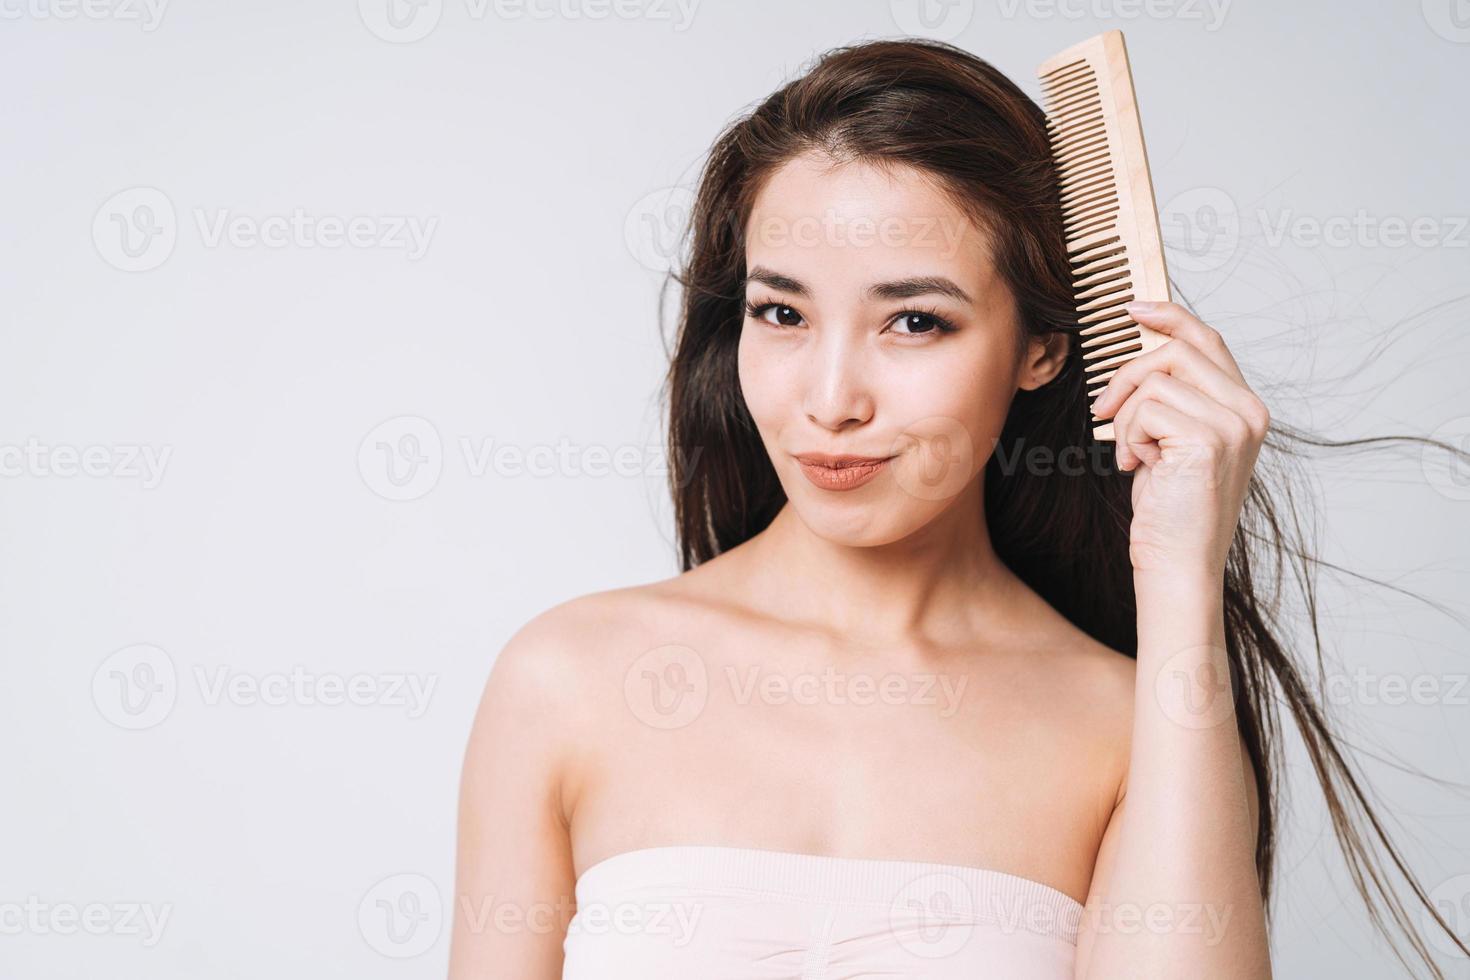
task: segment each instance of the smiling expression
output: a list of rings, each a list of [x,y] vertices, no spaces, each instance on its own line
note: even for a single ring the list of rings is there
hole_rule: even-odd
[[[1043,384],[1056,369],[1039,340],[1024,341],[1012,293],[993,267],[987,235],[925,174],[901,164],[884,170],[862,162],[838,163],[811,152],[789,161],[766,181],[755,200],[747,229],[745,315],[738,349],[741,390],[788,499],[808,526],[823,537],[855,545],[880,545],[906,537],[961,500],[979,502],[979,477],[1018,388]]]

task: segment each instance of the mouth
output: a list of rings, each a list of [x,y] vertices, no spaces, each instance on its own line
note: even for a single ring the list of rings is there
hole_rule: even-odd
[[[878,457],[811,453],[794,455],[809,482],[821,489],[839,491],[855,489],[872,480],[894,456]]]

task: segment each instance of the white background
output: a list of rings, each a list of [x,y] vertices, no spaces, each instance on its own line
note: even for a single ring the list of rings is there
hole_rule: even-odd
[[[669,2],[485,4],[431,0],[394,27],[381,0],[131,3],[0,0],[0,181],[5,233],[0,243],[0,723],[4,736],[0,830],[0,976],[425,978],[443,975],[452,874],[454,809],[462,744],[487,671],[507,636],[537,612],[577,594],[664,577],[676,571],[660,446],[658,288],[700,159],[722,125],[832,45],[912,31],[955,40],[1037,92],[1033,69],[1049,54],[1109,26],[1127,31],[1175,279],[1230,342],[1278,417],[1340,438],[1433,431],[1470,449],[1465,373],[1470,259],[1464,97],[1470,77],[1470,12],[1462,0],[1384,3],[1077,0],[935,4],[925,27],[913,2]],[[1355,743],[1439,777],[1465,780],[1470,756],[1467,624],[1390,589],[1326,578],[1320,600],[1343,728]],[[1316,467],[1323,557],[1465,613],[1470,469],[1425,465],[1414,448],[1397,453],[1335,456]],[[1309,771],[1294,753],[1275,931],[1278,976],[1397,976],[1342,874]],[[1447,913],[1470,930],[1470,803],[1460,794],[1364,759],[1397,834]],[[250,690],[299,670],[319,683],[364,684],[366,704],[268,703]],[[329,226],[273,246],[241,237],[294,213]],[[413,450],[428,461],[404,487],[392,484],[380,446]],[[420,897],[418,929],[389,934],[382,906]],[[103,935],[61,934],[67,912],[99,904]],[[483,453],[503,447],[552,461],[539,476]],[[429,231],[421,256],[401,246],[397,218]],[[155,942],[122,906],[169,916]],[[331,224],[356,218],[362,241],[330,247]],[[624,475],[588,473],[600,452],[624,452]],[[1395,244],[1395,228],[1418,219],[1419,244]],[[407,680],[430,685],[426,704],[405,703]],[[135,221],[130,258],[116,220]]]

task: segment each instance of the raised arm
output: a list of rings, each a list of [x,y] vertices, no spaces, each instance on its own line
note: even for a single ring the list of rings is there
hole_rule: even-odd
[[[574,907],[574,872],[561,788],[569,734],[561,721],[569,683],[561,665],[556,632],[542,615],[513,636],[494,664],[475,718],[464,759],[459,810],[457,863],[449,980],[488,980],[510,976],[522,980],[558,980],[562,974],[562,945]]]
[[[1137,680],[1128,776],[1102,844],[1079,937],[1076,976],[1088,980],[1132,980],[1139,977],[1256,980],[1270,977],[1268,934],[1255,864],[1256,800],[1253,777],[1237,728],[1227,662],[1223,604],[1224,565],[1270,416],[1248,387],[1218,334],[1173,303],[1136,311],[1138,319],[1171,335],[1169,343],[1121,367],[1095,408],[1099,417],[1113,416],[1120,466],[1133,472],[1133,522],[1129,533],[1138,615]]]
[[[1101,846],[1079,938],[1076,977],[1088,980],[1141,977],[1238,978],[1253,980],[1270,977],[1266,926],[1254,860],[1258,805],[1253,768],[1235,726],[1216,585],[1175,581],[1166,586],[1139,581],[1140,641],[1129,774]]]

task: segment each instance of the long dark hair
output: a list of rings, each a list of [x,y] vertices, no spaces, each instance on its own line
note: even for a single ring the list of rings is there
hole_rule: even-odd
[[[682,289],[680,316],[667,383],[670,447],[701,447],[692,459],[672,450],[670,479],[682,569],[688,570],[763,531],[786,499],[742,397],[737,372],[737,350],[743,319],[744,236],[754,197],[771,172],[803,151],[820,150],[842,160],[906,164],[936,177],[990,233],[995,263],[1016,299],[1022,328],[1031,337],[1063,331],[1073,337],[1065,367],[1046,385],[1017,393],[984,477],[984,508],[995,551],[1016,574],[1071,622],[1114,650],[1136,657],[1136,609],[1129,549],[1131,474],[1116,470],[1112,444],[1093,441],[1055,174],[1041,108],[992,65],[953,45],[921,40],[881,40],[835,49],[723,130],[704,164],[680,266],[673,278]],[[1409,915],[1414,903],[1400,897],[1396,879],[1460,949],[1470,952],[1441,916],[1391,840],[1315,697],[1307,675],[1281,643],[1278,592],[1291,575],[1305,590],[1318,672],[1324,667],[1311,581],[1318,560],[1309,553],[1297,498],[1283,475],[1304,446],[1339,447],[1385,440],[1328,441],[1273,420],[1228,558],[1224,584],[1225,629],[1239,729],[1255,769],[1260,805],[1255,859],[1261,891],[1269,910],[1283,754],[1278,702],[1285,703],[1315,769],[1347,867],[1374,921],[1407,968],[1401,936],[1434,977],[1443,977]],[[1083,466],[1073,479],[1001,464],[1021,449],[1083,447],[1103,464]],[[1388,437],[1428,444],[1465,456],[1448,444],[1415,437]]]

